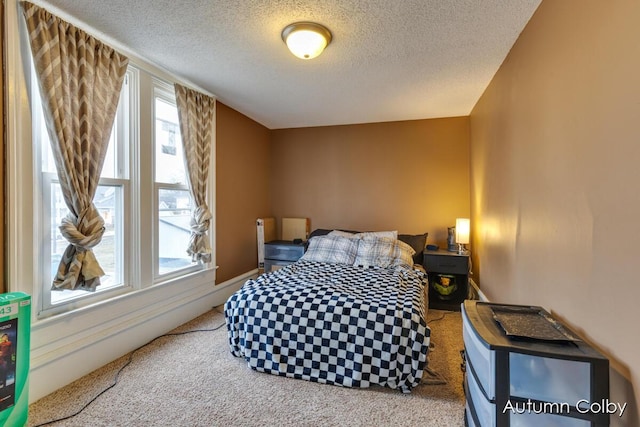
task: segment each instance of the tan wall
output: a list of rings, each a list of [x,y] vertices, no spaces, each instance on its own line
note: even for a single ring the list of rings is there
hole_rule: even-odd
[[[429,243],[446,244],[447,227],[454,225],[456,216],[469,216],[469,122],[467,117],[456,118],[278,130],[272,131],[272,200],[273,214],[279,219],[283,217],[308,217],[311,221],[311,228],[342,228],[362,230],[396,229],[405,233],[430,232]]]
[[[640,190],[640,141],[640,2],[634,0],[598,1],[571,0],[555,1],[544,0],[471,115],[472,247],[481,271],[479,284],[489,298],[496,301],[541,305],[566,320],[610,357],[612,363],[611,400],[630,405],[622,419],[612,415],[611,425],[637,426],[640,385],[640,343],[638,336],[640,289],[636,267],[640,258]]]
[[[218,101],[216,121],[216,260],[219,267],[216,282],[220,283],[257,268],[256,226],[255,222],[257,218],[270,215],[269,184],[269,171],[270,135],[268,129]]]

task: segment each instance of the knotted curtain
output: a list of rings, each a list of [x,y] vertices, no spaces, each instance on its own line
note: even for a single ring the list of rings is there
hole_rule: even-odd
[[[45,119],[61,188],[69,213],[61,222],[60,232],[69,242],[61,260],[52,285],[52,290],[75,289],[95,291],[104,273],[92,250],[101,241],[105,228],[103,219],[93,203],[109,141],[122,85],[129,59],[79,29],[41,8],[28,2],[21,2],[26,22],[42,100]]]
[[[180,129],[184,151],[190,191],[194,202],[190,223],[191,233],[187,253],[191,255],[193,262],[201,261],[207,263],[211,261],[211,248],[207,234],[212,216],[206,203],[207,184],[211,151],[211,132],[215,109],[215,99],[178,84],[174,84],[178,110]]]

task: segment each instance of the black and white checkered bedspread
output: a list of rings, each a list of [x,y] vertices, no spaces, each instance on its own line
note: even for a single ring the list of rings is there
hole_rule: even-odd
[[[278,375],[350,387],[365,387],[376,384],[408,392],[418,384],[426,367],[430,330],[426,324],[427,302],[425,289],[426,277],[423,273],[406,269],[367,268],[341,264],[330,264],[300,260],[293,264],[246,282],[243,287],[230,297],[224,305],[230,348],[233,355],[245,358],[252,369]]]

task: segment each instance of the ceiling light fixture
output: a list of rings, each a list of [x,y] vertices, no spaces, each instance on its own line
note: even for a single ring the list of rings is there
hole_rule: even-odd
[[[319,56],[332,40],[332,34],[327,28],[319,24],[311,22],[297,22],[289,25],[282,30],[282,38],[292,53],[299,58],[304,59],[311,59]]]

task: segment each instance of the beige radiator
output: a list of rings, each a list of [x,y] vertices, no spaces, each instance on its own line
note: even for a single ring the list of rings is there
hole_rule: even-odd
[[[307,240],[310,232],[310,222],[308,218],[282,218],[282,240],[291,241],[295,239]]]
[[[258,269],[264,269],[264,255],[265,257],[264,246],[265,242],[276,240],[276,235],[275,218],[259,218],[256,220],[257,232],[257,241],[258,263]]]

